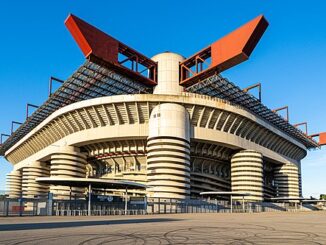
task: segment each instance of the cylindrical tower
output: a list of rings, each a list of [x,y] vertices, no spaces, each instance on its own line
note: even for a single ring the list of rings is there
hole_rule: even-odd
[[[79,177],[84,179],[86,176],[86,165],[87,163],[85,154],[82,154],[78,148],[70,146],[66,146],[61,148],[59,153],[52,154],[51,157],[51,172],[50,170],[51,177],[73,178]],[[51,193],[53,193],[55,198],[67,199],[72,196],[73,197],[76,195],[78,198],[84,194],[84,188],[74,187],[70,188],[69,186],[57,186],[51,185],[50,189]]]
[[[179,85],[179,63],[183,61],[184,57],[178,54],[169,52],[164,52],[166,53],[161,53],[151,58],[158,63],[157,79],[158,85],[154,89],[154,94],[165,94],[178,95],[183,91],[183,87]]]
[[[36,182],[35,178],[42,177],[48,177],[49,175],[49,167],[43,162],[36,161],[24,167],[23,166],[22,177],[22,189],[23,197],[26,198],[42,197],[46,197],[49,190],[49,189],[48,185]]]
[[[300,190],[299,189],[299,173],[298,168],[295,164],[289,163],[281,165],[277,166],[276,166],[274,174],[277,197],[281,197],[298,198]]]
[[[7,182],[6,180],[8,192],[9,198],[18,198],[21,196],[22,188],[22,172],[19,170],[14,170],[7,174]]]
[[[177,198],[184,199],[189,197],[190,191],[190,126],[188,113],[182,105],[166,103],[156,106],[152,111],[149,122],[149,135],[147,145],[147,167],[148,185],[152,187],[153,197],[168,198]]]
[[[246,198],[255,201],[263,201],[263,165],[262,154],[258,152],[251,150],[243,150],[233,155],[231,162],[231,183],[232,191],[237,192],[242,192],[249,193],[252,194]]]

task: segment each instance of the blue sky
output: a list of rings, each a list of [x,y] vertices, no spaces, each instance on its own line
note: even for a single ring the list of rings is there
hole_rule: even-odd
[[[326,1],[279,1],[258,0],[218,1],[177,1],[173,0],[163,1],[94,1],[10,1],[2,2],[0,10],[1,49],[0,70],[0,132],[9,133],[11,120],[24,121],[26,103],[40,104],[46,99],[48,91],[48,80],[51,75],[62,79],[66,78],[83,63],[84,58],[63,23],[69,13],[73,13],[91,23],[125,43],[150,57],[160,52],[170,50],[188,56],[203,48],[234,29],[260,14],[264,14],[270,24],[265,34],[248,61],[222,74],[242,88],[257,82],[262,82],[263,92],[263,103],[272,108],[288,105],[290,109],[290,123],[308,121],[308,128],[310,133],[326,131],[326,102],[325,98],[326,84],[325,80],[326,60]],[[325,175],[326,171],[326,147],[308,152],[308,156],[302,161],[303,179],[304,196],[317,196],[321,193],[326,193]],[[5,188],[5,176],[13,167],[0,157],[0,190]]]

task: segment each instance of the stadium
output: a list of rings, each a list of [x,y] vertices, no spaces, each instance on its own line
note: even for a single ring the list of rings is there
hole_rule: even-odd
[[[14,170],[7,176],[8,194],[10,198],[35,198],[52,193],[54,199],[68,199],[72,196],[83,198],[91,185],[94,193],[106,195],[121,196],[125,188],[134,196],[184,200],[200,198],[202,193],[241,193],[254,202],[268,202],[280,198],[298,200],[302,197],[301,170],[301,161],[310,149],[318,148],[326,143],[326,133],[308,135],[307,131],[300,130],[306,123],[291,125],[287,116],[283,118],[278,112],[287,108],[269,109],[261,101],[261,96],[257,98],[248,92],[253,89],[261,89],[260,83],[246,88],[241,88],[222,76],[222,72],[247,60],[268,27],[268,23],[262,14],[188,58],[172,52],[164,52],[149,58],[73,15],[69,15],[64,23],[86,58],[85,62],[65,81],[51,77],[49,98],[40,106],[28,104],[26,122],[12,122],[20,126],[9,134],[1,134],[0,154],[13,164]],[[60,83],[60,87],[52,92],[52,82]]]

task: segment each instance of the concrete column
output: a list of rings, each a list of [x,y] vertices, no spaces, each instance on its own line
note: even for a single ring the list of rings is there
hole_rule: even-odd
[[[289,163],[286,164],[275,166],[274,174],[275,184],[277,193],[277,197],[283,197],[298,198],[300,190],[299,185],[299,172],[298,168],[295,164]]]
[[[86,165],[87,163],[86,159],[86,155],[81,153],[80,152],[79,148],[74,147],[70,146],[65,146],[60,149],[59,153],[55,153],[51,155],[51,162],[50,177],[73,178],[86,178]],[[76,194],[79,197],[83,196],[85,191],[84,188],[73,187],[71,188],[68,186],[59,186],[51,185],[50,190],[53,194],[55,199],[69,199],[71,195],[73,198]]]
[[[233,155],[231,161],[231,185],[232,191],[237,192],[244,192],[251,193],[251,195],[245,198],[252,201],[263,201],[263,165],[262,154],[258,152],[251,150],[243,150]],[[238,197],[234,197],[235,200]]]
[[[165,52],[154,56],[152,59],[158,63],[157,79],[158,85],[154,89],[154,94],[165,94],[178,95],[183,91],[183,87],[179,85],[179,63],[183,61],[184,57],[178,54],[169,52]]]
[[[303,197],[302,190],[302,176],[301,172],[302,174],[301,167],[301,163],[300,161],[298,168],[298,174],[299,188],[299,197]]]
[[[22,190],[22,174],[21,170],[13,170],[5,177],[7,177],[7,181],[6,181],[9,198],[19,198],[21,194]]]
[[[45,184],[38,183],[35,179],[39,177],[48,177],[49,175],[49,167],[43,162],[36,161],[32,163],[31,163],[24,167],[23,166],[22,175],[22,189],[23,197],[26,198],[42,197],[46,197],[49,190],[49,186]]]
[[[182,105],[176,104],[166,103],[158,105],[154,108],[151,114],[149,124],[149,135],[147,145],[147,171],[148,185],[152,187],[153,197],[162,198],[176,198],[185,199],[189,197],[190,193],[190,126],[188,113]]]

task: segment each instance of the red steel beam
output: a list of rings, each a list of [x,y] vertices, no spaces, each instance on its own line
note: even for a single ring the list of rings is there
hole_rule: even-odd
[[[180,84],[186,87],[190,86],[205,78],[206,78],[215,73],[219,73],[234,66],[239,64],[248,59],[254,49],[268,26],[268,23],[262,14],[234,31],[225,36],[209,46],[190,57],[180,64],[181,75],[180,78]],[[206,70],[198,69],[198,64],[202,65],[204,60],[209,58],[211,58],[211,62]],[[190,76],[189,70],[194,66],[196,66],[193,76]]]
[[[157,65],[154,61],[142,54],[105,33],[74,15],[70,14],[64,23],[68,29],[83,53],[85,57],[93,61],[103,61],[112,67],[130,76],[147,85],[153,86],[156,85],[156,75]],[[138,64],[140,64],[147,68],[149,72],[149,77],[144,76],[137,70],[135,71],[124,66],[119,62],[118,57],[119,53],[125,56],[133,63],[136,62],[136,68],[138,68]]]
[[[322,133],[313,134],[308,137],[312,138],[319,137],[319,142],[317,143],[321,146],[322,146],[326,145],[326,132],[320,132]]]
[[[319,144],[322,145],[326,145],[326,132],[323,132],[319,134]]]

